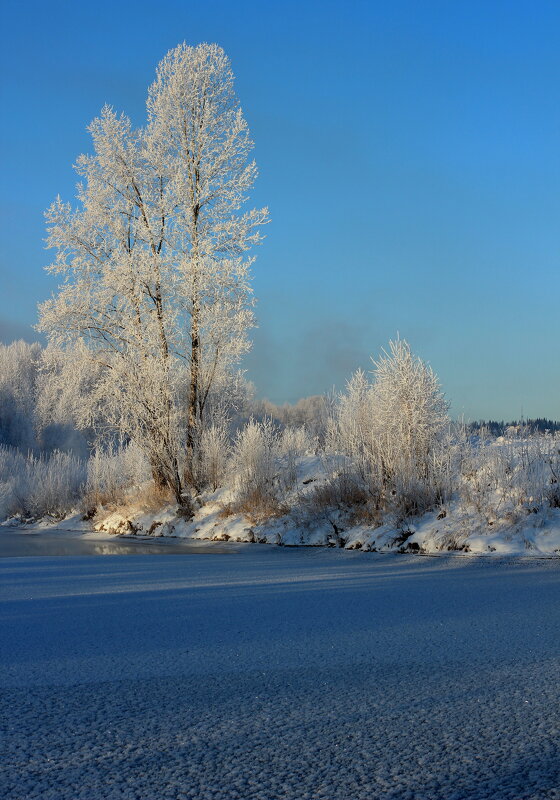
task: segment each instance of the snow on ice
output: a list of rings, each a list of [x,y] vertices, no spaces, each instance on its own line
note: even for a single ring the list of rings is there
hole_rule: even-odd
[[[13,558],[0,560],[0,620],[3,748],[0,793],[7,800],[115,800],[123,798],[195,798],[199,800],[382,800],[551,800],[559,797],[560,576],[556,559],[480,558],[453,555],[436,558],[317,548],[310,549],[234,545],[232,554],[63,558]]]

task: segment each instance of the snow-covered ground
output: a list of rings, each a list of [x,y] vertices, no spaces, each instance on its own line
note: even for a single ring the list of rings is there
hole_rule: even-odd
[[[300,459],[296,484],[286,496],[286,513],[256,522],[244,513],[228,513],[228,505],[235,494],[225,488],[199,496],[195,517],[190,520],[177,513],[177,504],[170,504],[155,511],[145,511],[140,501],[112,511],[100,509],[95,519],[84,524],[78,514],[63,523],[69,527],[94,526],[96,530],[117,534],[135,533],[144,536],[189,538],[203,540],[255,542],[293,546],[335,546],[358,550],[388,552],[394,551],[429,554],[453,551],[484,555],[560,556],[560,508],[543,504],[538,507],[528,502],[517,503],[500,491],[481,489],[485,496],[484,510],[478,511],[455,497],[446,504],[417,517],[396,521],[388,514],[381,524],[355,522],[355,508],[345,507],[318,508],[308,501],[317,487],[323,486],[329,481],[329,468],[321,457],[307,456]],[[499,453],[499,444],[491,447]],[[61,524],[52,519],[51,524]]]
[[[103,800],[107,799],[286,800],[539,800],[560,798],[560,573],[557,559],[482,559],[454,555],[435,558],[347,551],[236,545],[234,554],[33,558],[0,558],[1,724],[3,728],[0,795],[7,800]]]
[[[560,556],[560,509],[552,499],[554,487],[544,457],[530,460],[525,451],[531,446],[537,448],[539,439],[508,441],[498,439],[474,451],[482,464],[462,479],[462,489],[451,495],[445,503],[422,515],[400,518],[388,510],[374,519],[360,511],[360,505],[347,505],[333,494],[331,505],[317,499],[332,483],[340,457],[332,456],[330,461],[318,455],[301,456],[297,461],[296,476],[291,488],[284,491],[276,513],[261,515],[236,507],[236,491],[226,487],[199,495],[195,500],[195,514],[191,520],[178,513],[176,503],[148,511],[137,498],[119,508],[107,509],[99,508],[94,519],[88,522],[99,531],[222,541],[249,542],[290,545],[336,546],[354,550],[389,552],[393,551],[428,554],[455,551],[483,555]],[[78,516],[66,521],[67,525],[83,525]],[[543,500],[539,489],[550,492],[550,499]],[[524,460],[532,464],[533,472],[523,466]]]

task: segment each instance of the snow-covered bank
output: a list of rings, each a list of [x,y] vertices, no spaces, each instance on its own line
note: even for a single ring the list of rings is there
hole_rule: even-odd
[[[560,556],[560,490],[558,484],[560,445],[559,437],[535,437],[527,439],[497,439],[459,447],[457,462],[448,495],[421,507],[430,509],[423,513],[403,512],[406,503],[396,489],[377,496],[375,485],[369,484],[349,457],[334,453],[308,453],[303,444],[295,448],[296,434],[285,431],[277,453],[273,451],[270,426],[251,426],[246,431],[263,440],[258,449],[253,441],[249,452],[260,451],[259,458],[239,459],[239,474],[232,474],[224,487],[188,497],[194,516],[156,492],[150,480],[115,494],[104,494],[110,500],[83,506],[61,520],[59,516],[44,517],[36,522],[21,516],[8,519],[7,523],[98,532],[155,537],[175,537],[206,540],[263,543],[290,546],[329,546],[368,551],[422,553],[458,552],[476,554]],[[131,458],[127,449],[110,463],[113,471]],[[413,497],[416,490],[400,490],[403,495]]]
[[[94,520],[84,520],[81,514],[75,513],[64,519],[44,518],[37,521],[12,518],[1,525],[25,530],[40,531],[58,530],[109,537],[175,538],[202,541],[268,544],[295,547],[337,547],[351,550],[421,554],[440,554],[452,552],[476,555],[504,555],[560,557],[560,509],[548,509],[516,520],[502,519],[490,525],[452,505],[444,511],[433,511],[399,526],[388,523],[375,527],[348,523],[350,514],[336,511],[328,516],[303,521],[291,513],[256,523],[244,514],[224,514],[224,504],[218,492],[200,506],[192,519],[185,519],[172,504],[152,513],[136,509],[133,504],[115,511],[102,511]]]
[[[251,512],[242,513],[232,510],[234,494],[231,490],[221,489],[198,498],[198,507],[192,520],[177,514],[177,506],[169,505],[157,511],[146,512],[139,504],[109,512],[102,512],[91,523],[96,530],[116,534],[183,537],[206,540],[263,543],[290,546],[326,546],[368,551],[422,553],[439,553],[453,551],[474,554],[560,556],[560,510],[543,503],[537,505],[506,496],[503,490],[486,491],[484,508],[479,509],[462,501],[460,497],[421,516],[398,521],[388,515],[376,525],[370,521],[356,522],[356,508],[342,504],[317,506],[317,493],[330,492],[331,466],[318,456],[307,456],[299,459],[295,485],[285,495],[284,512],[261,520],[252,518]]]
[[[244,547],[237,555],[24,559],[0,559],[1,714],[3,749],[0,794],[7,800],[115,800],[160,798],[221,800],[554,800],[559,787],[560,575],[555,560],[392,557],[338,550]]]
[[[173,507],[151,514],[116,511],[95,523],[95,529],[113,534],[166,537],[171,536],[204,540],[261,543],[289,546],[325,546],[367,551],[431,554],[454,551],[473,554],[560,556],[560,509],[550,509],[546,513],[532,514],[514,523],[508,520],[501,520],[491,526],[485,525],[474,516],[463,513],[456,507],[447,509],[444,517],[440,510],[428,513],[419,518],[411,519],[404,527],[387,524],[375,527],[365,525],[345,526],[344,514],[333,515],[333,520],[319,519],[303,524],[291,514],[256,524],[242,514],[224,516],[222,503],[214,499],[203,505],[191,521],[178,516]]]
[[[109,532],[302,546],[335,546],[349,549],[425,553],[457,551],[462,553],[560,556],[560,500],[558,480],[560,465],[560,441],[557,436],[494,439],[472,442],[449,442],[446,457],[449,471],[449,485],[438,501],[427,502],[420,487],[396,487],[381,495],[352,459],[337,453],[309,454],[285,444],[274,456],[268,428],[254,429],[261,450],[252,442],[251,449],[261,454],[250,462],[250,470],[243,460],[239,461],[240,477],[232,479],[229,486],[199,495],[194,503],[195,515],[191,520],[176,514],[176,507],[170,505],[154,513],[139,505],[99,515],[95,522],[96,529]],[[425,513],[413,512],[418,505]]]

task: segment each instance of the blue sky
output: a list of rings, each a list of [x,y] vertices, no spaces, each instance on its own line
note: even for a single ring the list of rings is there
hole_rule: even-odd
[[[343,386],[345,379],[399,332],[438,372],[455,414],[474,418],[560,415],[560,3],[500,1],[464,2],[263,2],[211,0],[204,2],[100,2],[5,2],[2,17],[2,184],[0,190],[0,338],[30,337],[38,303],[55,290],[55,280],[42,271],[50,256],[44,249],[43,211],[57,194],[72,200],[75,181],[72,165],[77,155],[90,149],[86,126],[106,102],[143,124],[146,90],[159,59],[178,42],[217,41],[231,57],[239,95],[254,138],[260,175],[252,203],[270,206],[272,220],[253,271],[259,322],[247,368],[261,395],[281,402]]]

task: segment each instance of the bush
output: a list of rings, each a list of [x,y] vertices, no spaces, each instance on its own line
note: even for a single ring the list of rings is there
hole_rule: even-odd
[[[0,446],[0,512],[3,517],[19,514],[25,517],[40,518],[48,514],[61,519],[74,508],[81,498],[86,477],[86,465],[82,460],[70,454],[56,451],[48,456],[35,457],[31,454],[25,457],[15,449]]]
[[[286,427],[277,439],[277,446],[279,462],[278,467],[278,479],[283,488],[288,491],[292,489],[296,486],[298,478],[298,466],[302,457],[314,450],[314,445],[305,427],[301,426],[299,427]]]
[[[553,434],[545,436],[536,436],[523,439],[497,440],[474,439],[466,442],[463,447],[463,456],[461,461],[459,495],[465,510],[472,510],[490,525],[500,517],[512,522],[528,514],[550,507],[560,507],[560,488],[558,478],[560,474],[560,438]]]
[[[252,419],[237,433],[230,465],[230,475],[236,498],[228,507],[229,512],[251,513],[252,517],[256,521],[279,513],[280,505],[275,484],[276,468],[276,459],[278,447],[278,432],[270,419],[259,422]]]
[[[226,477],[228,464],[231,448],[226,418],[215,420],[211,425],[202,429],[199,434],[193,468],[193,484],[200,491],[209,488],[214,492],[222,485]]]
[[[289,509],[286,500],[286,494],[297,482],[297,463],[299,457],[309,444],[305,431],[294,429],[285,429],[281,434],[270,419],[259,422],[252,419],[237,432],[229,465],[229,481],[233,491],[233,499],[224,506],[224,514],[243,513],[255,522],[262,522],[268,518],[285,514]]]
[[[365,481],[371,495],[400,521],[409,516],[420,514],[444,501],[450,491],[450,445],[448,407],[436,376],[428,365],[412,355],[409,345],[404,341],[390,342],[389,354],[385,351],[375,365],[374,378],[371,383],[362,371],[355,372],[348,384],[346,393],[341,396],[331,426],[331,447],[349,456],[354,466],[356,477]]]
[[[127,491],[133,487],[138,487],[150,480],[151,476],[149,463],[141,450],[133,442],[110,450],[96,449],[90,457],[87,464],[87,477],[84,500],[85,509],[90,513],[99,506],[114,505],[125,502]]]

